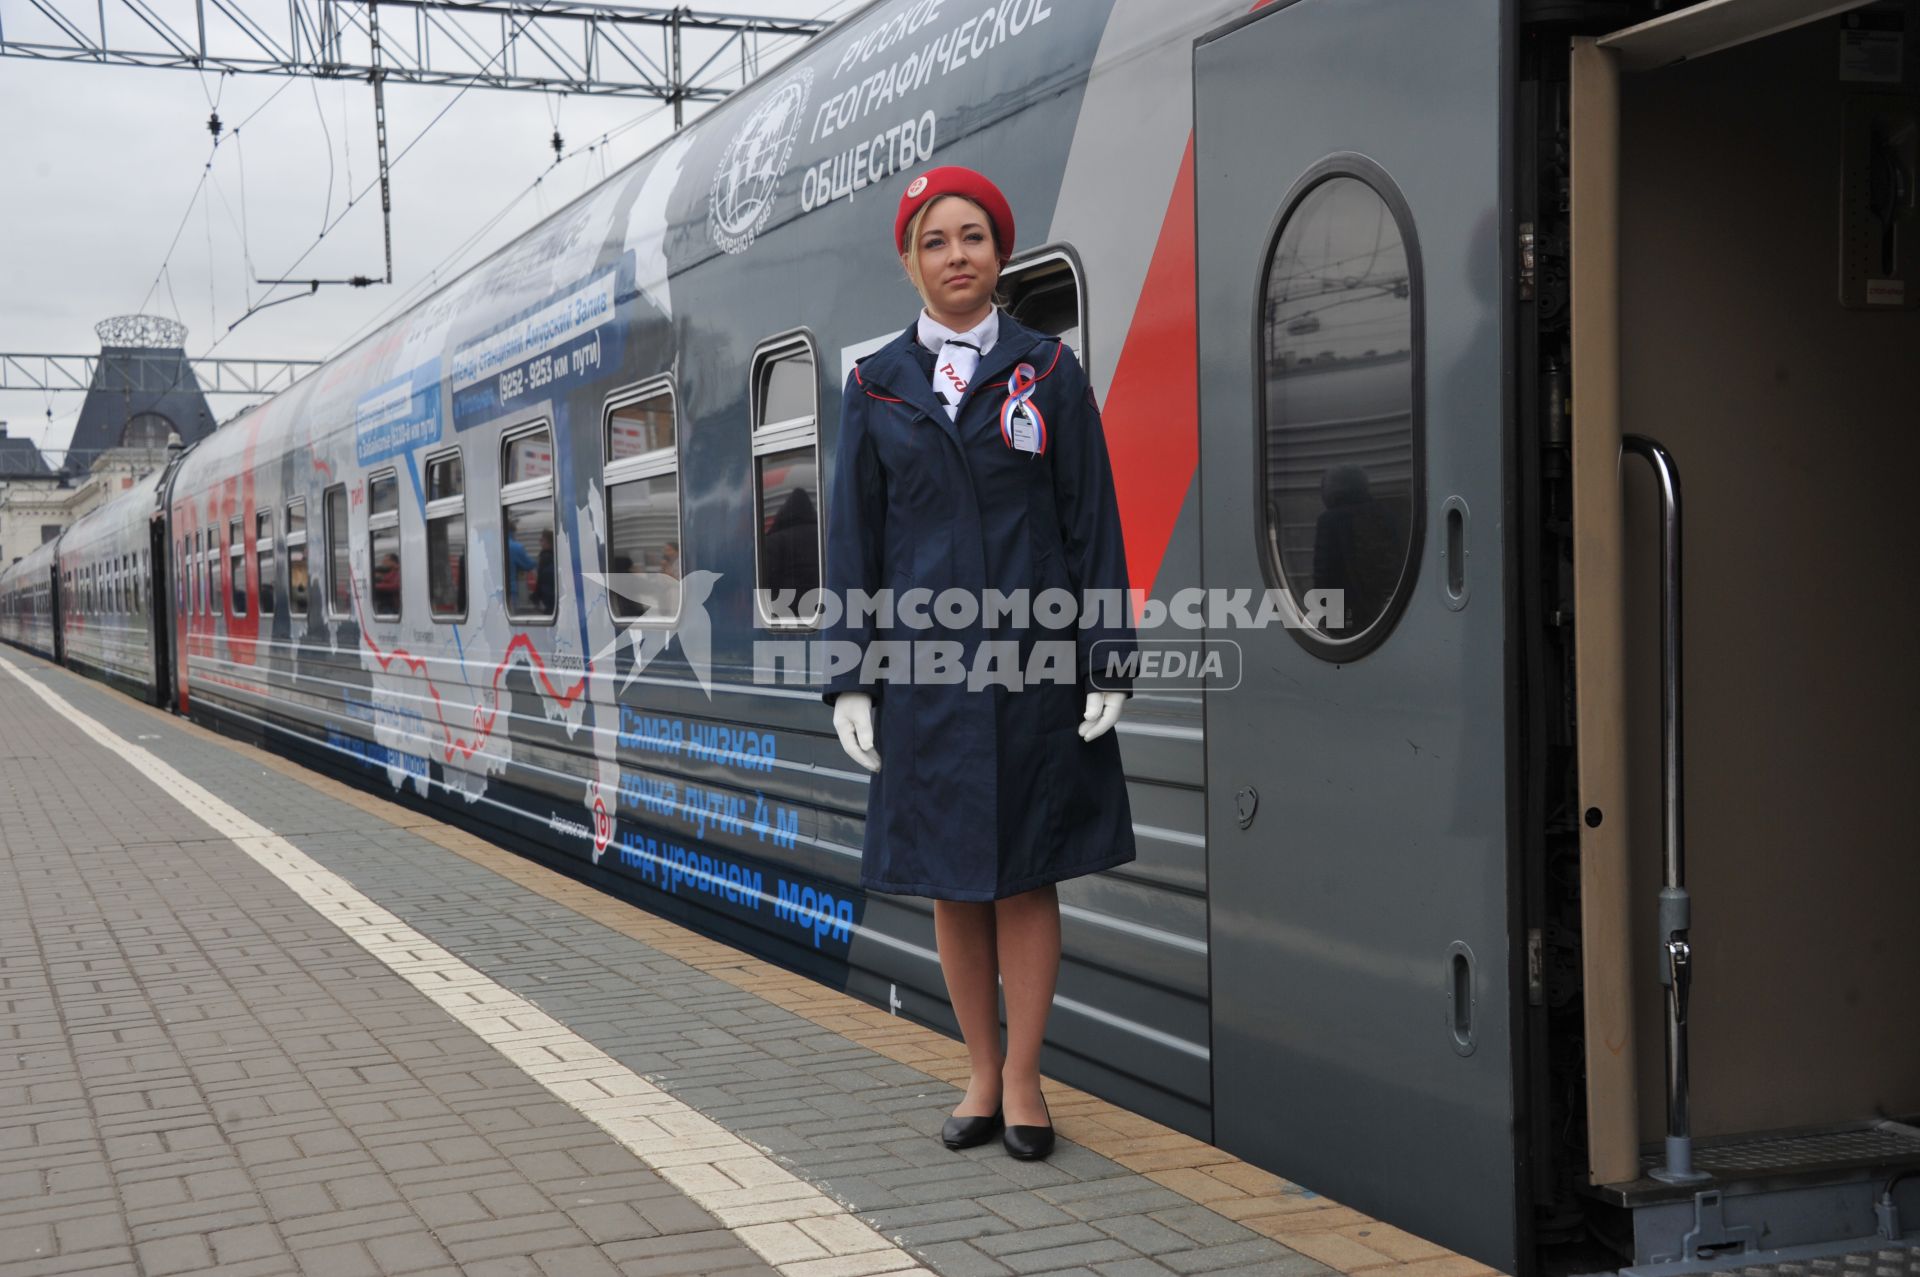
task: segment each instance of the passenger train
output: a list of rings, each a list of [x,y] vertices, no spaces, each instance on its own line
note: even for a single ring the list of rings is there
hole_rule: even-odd
[[[1672,1262],[1889,1234],[1885,1206],[1920,1226],[1919,1159],[1920,858],[1903,803],[1918,763],[1914,592],[1904,589],[1920,393],[1915,6],[1804,0],[994,0],[875,0],[725,103],[302,381],[232,422],[0,574],[0,636],[210,726],[385,790],[658,911],[907,1016],[951,1030],[926,902],[858,889],[865,774],[842,755],[805,658],[841,389],[853,364],[912,321],[916,299],[887,243],[904,184],[936,162],[982,168],[1012,199],[1022,246],[1005,277],[1010,310],[1078,351],[1101,403],[1147,648],[1195,647],[1223,658],[1199,682],[1142,678],[1120,724],[1139,859],[1063,886],[1065,956],[1048,1071],[1356,1207],[1517,1274]],[[1197,590],[1302,593],[1342,587],[1353,609],[1342,627],[1259,626],[1177,604]]]

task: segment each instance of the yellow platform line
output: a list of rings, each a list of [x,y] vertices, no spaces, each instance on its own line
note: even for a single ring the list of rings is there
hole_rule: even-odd
[[[960,1087],[969,1069],[963,1044],[927,1026],[900,1019],[847,994],[706,937],[460,829],[274,754],[130,699],[139,709],[227,749],[398,828],[403,828],[550,901],[841,1035],[867,1049]],[[1302,1188],[1205,1143],[1052,1078],[1042,1086],[1059,1135],[1341,1273],[1394,1277],[1494,1277],[1496,1270]]]

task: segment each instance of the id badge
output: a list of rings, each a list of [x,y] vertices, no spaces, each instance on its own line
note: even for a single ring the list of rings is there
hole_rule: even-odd
[[[1006,447],[1026,453],[1030,458],[1044,454],[1047,444],[1047,424],[1037,405],[1031,402],[1037,382],[1034,366],[1023,362],[1016,367],[1007,384],[1008,398],[1000,410],[1000,428]]]
[[[1036,455],[1040,450],[1040,441],[1038,427],[1032,415],[1023,404],[1012,411],[1010,422],[1010,432],[1011,444],[1014,449]]]

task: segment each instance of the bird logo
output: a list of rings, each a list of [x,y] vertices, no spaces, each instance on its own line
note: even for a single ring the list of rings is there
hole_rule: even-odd
[[[632,662],[619,689],[622,694],[676,637],[690,670],[705,695],[711,700],[712,624],[705,605],[722,573],[701,569],[678,575],[660,572],[582,573],[586,581],[621,599],[632,614],[621,619],[658,620],[664,624],[631,624],[594,658],[596,664],[613,655],[624,643],[630,647]]]

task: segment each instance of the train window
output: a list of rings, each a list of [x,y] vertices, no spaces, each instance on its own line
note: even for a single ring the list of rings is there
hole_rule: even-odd
[[[286,548],[288,567],[287,595],[289,616],[303,619],[308,613],[309,580],[305,501],[302,497],[289,503],[286,510]]]
[[[661,382],[607,406],[605,489],[609,604],[616,619],[670,622],[678,616],[680,597],[680,492],[675,400],[670,384]]]
[[[352,607],[351,569],[348,530],[347,494],[344,486],[336,485],[324,493],[325,527],[328,555],[328,612],[331,617],[344,618],[350,615]]]
[[[255,549],[257,564],[259,612],[264,618],[273,615],[276,605],[277,568],[274,537],[274,516],[271,510],[256,512]]]
[[[771,342],[756,352],[751,386],[752,448],[755,477],[755,539],[758,606],[763,624],[812,626],[818,622],[818,613],[798,617],[796,601],[809,595],[819,599],[821,552],[818,439],[818,385],[814,352],[809,338],[803,336]],[[789,595],[779,615],[768,615],[763,602]]]
[[[1002,290],[1009,298],[1008,311],[1017,320],[1035,330],[1061,339],[1085,365],[1082,323],[1083,308],[1076,262],[1067,251],[1055,249],[1011,265],[1002,273]]]
[[[1420,497],[1418,263],[1402,202],[1383,173],[1334,172],[1304,189],[1283,218],[1268,257],[1259,326],[1261,412],[1259,455],[1262,548],[1273,579],[1316,624],[1288,628],[1309,650],[1328,660],[1349,661],[1373,647],[1392,629],[1416,572],[1414,549]]]
[[[227,538],[231,597],[231,614],[236,617],[246,616],[248,608],[248,585],[245,558],[246,541],[241,517],[236,516],[230,519]]]
[[[370,477],[368,522],[370,554],[370,589],[373,613],[377,620],[398,620],[401,615],[401,567],[397,477],[394,470]]]
[[[222,589],[222,579],[224,548],[221,529],[218,524],[208,529],[208,548],[206,557],[208,580],[207,606],[209,614],[219,616],[226,608],[226,601]]]
[[[553,621],[556,609],[556,549],[553,483],[554,453],[551,430],[545,424],[507,436],[503,442],[502,484],[500,494],[505,551],[507,612],[511,619],[525,621]]]
[[[430,615],[437,621],[460,620],[467,614],[466,577],[467,532],[464,499],[464,479],[461,453],[457,451],[427,460],[427,502],[425,510]]]

